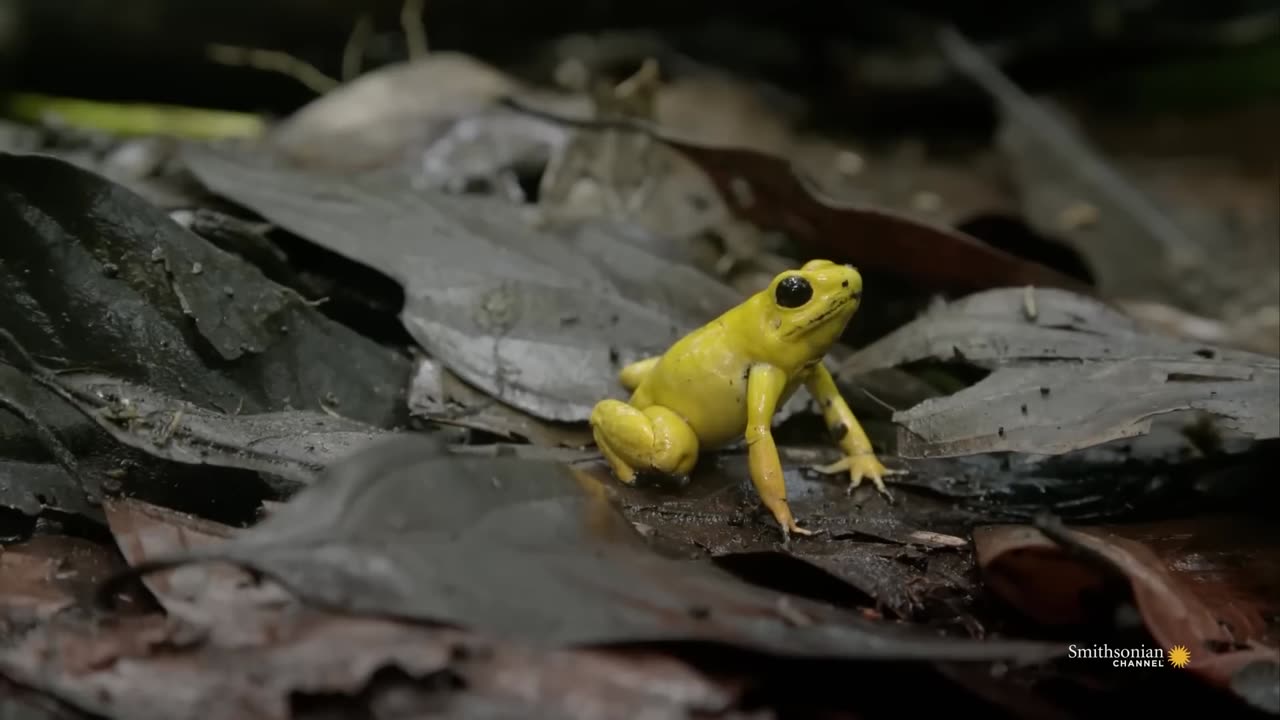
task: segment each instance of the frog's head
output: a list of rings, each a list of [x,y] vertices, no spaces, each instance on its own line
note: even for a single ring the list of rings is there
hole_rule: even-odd
[[[862,277],[852,265],[842,265],[826,260],[811,260],[798,270],[788,270],[776,276],[762,294],[764,300],[772,305],[773,324],[780,338],[790,341],[809,339],[816,343],[826,345],[837,339],[859,306],[862,293]]]

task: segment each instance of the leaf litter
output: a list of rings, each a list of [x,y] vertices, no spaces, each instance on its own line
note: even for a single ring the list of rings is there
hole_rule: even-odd
[[[551,421],[583,421],[599,397],[620,395],[615,376],[621,364],[659,351],[700,322],[729,307],[736,296],[726,288],[716,294],[712,281],[687,268],[671,268],[662,285],[639,296],[640,285],[626,275],[624,260],[638,253],[607,235],[596,234],[590,255],[533,228],[518,208],[491,199],[415,191],[403,177],[388,173],[342,178],[309,174],[265,162],[262,152],[203,149],[191,151],[187,161],[203,182],[301,236],[389,275],[406,287],[406,305],[401,315],[407,329],[426,350],[461,378],[518,409]],[[611,272],[597,260],[616,247],[620,271]]]
[[[0,182],[4,192],[0,221],[8,240],[1,249],[0,279],[15,305],[33,309],[29,313],[5,314],[3,329],[31,356],[59,358],[59,368],[92,368],[222,412],[281,410],[291,407],[319,410],[324,397],[336,397],[345,416],[379,425],[393,424],[404,417],[403,388],[409,373],[408,362],[325,317],[295,293],[264,278],[258,270],[175,224],[166,214],[124,188],[55,158],[2,154],[0,158]]]
[[[558,464],[506,459],[463,458],[446,453],[438,441],[408,436],[387,441],[335,465],[325,481],[305,490],[258,525],[228,543],[169,559],[154,559],[133,568],[138,574],[196,560],[227,560],[268,574],[310,602],[329,608],[476,628],[535,644],[552,646],[690,640],[738,644],[763,652],[834,657],[924,659],[938,652],[968,659],[1032,658],[1057,648],[1017,643],[987,645],[901,634],[897,629],[840,623],[840,614],[799,602],[788,612],[779,611],[777,599],[698,564],[676,563],[651,554],[604,494],[604,487]]]
[[[438,94],[397,92],[386,72],[364,84],[364,106],[340,91],[314,104],[292,154],[234,147],[191,147],[182,155],[209,188],[307,240],[387,275],[406,286],[405,325],[430,314],[413,338],[433,356],[414,360],[413,390],[405,407],[410,361],[399,355],[372,374],[392,404],[349,415],[351,393],[304,392],[303,409],[256,357],[290,342],[255,314],[279,315],[280,299],[356,355],[383,349],[342,328],[270,281],[250,289],[253,311],[226,318],[202,281],[209,246],[119,192],[100,205],[144,221],[117,235],[115,251],[155,234],[180,251],[153,248],[102,264],[103,277],[145,278],[171,293],[144,292],[138,305],[178,329],[176,366],[207,367],[214,356],[245,370],[216,388],[221,398],[240,392],[258,404],[205,403],[210,395],[84,351],[71,363],[25,325],[7,333],[3,424],[7,454],[0,486],[46,534],[56,504],[98,522],[100,513],[47,497],[39,482],[74,497],[88,478],[109,477],[100,510],[133,570],[114,579],[113,592],[141,578],[165,614],[117,616],[105,623],[61,616],[0,651],[2,673],[104,715],[174,717],[309,716],[313,711],[504,716],[633,717],[639,707],[660,716],[739,715],[743,697],[804,704],[833,700],[850,669],[812,675],[812,655],[859,662],[861,708],[910,706],[867,677],[910,678],[905,665],[866,663],[868,657],[910,658],[943,671],[916,689],[933,698],[954,682],[995,705],[1018,706],[1010,686],[944,660],[1043,659],[1061,647],[1005,641],[1037,630],[1002,631],[971,608],[983,591],[972,575],[970,527],[1002,517],[1018,521],[1048,505],[1077,520],[1122,520],[1211,496],[1231,462],[1255,478],[1259,461],[1245,452],[1188,462],[1158,423],[1148,427],[1131,407],[1083,430],[1025,432],[1007,448],[931,437],[928,454],[961,455],[917,461],[897,507],[788,469],[797,509],[829,532],[782,549],[762,532],[741,456],[730,449],[676,496],[615,485],[597,463],[566,470],[554,445],[581,445],[570,423],[599,396],[507,372],[548,337],[570,349],[607,336],[609,368],[594,355],[592,369],[612,394],[616,364],[655,345],[737,300],[738,293],[690,268],[691,252],[634,226],[676,220],[677,234],[702,232],[721,212],[636,216],[605,203],[601,216],[571,223],[523,207],[522,177],[566,149],[585,150],[578,168],[605,179],[602,198],[653,200],[652,179],[612,171],[650,168],[653,148],[678,149],[708,176],[668,184],[673,194],[714,185],[736,214],[816,247],[953,292],[1012,284],[1085,288],[1044,268],[991,250],[959,231],[906,213],[833,201],[773,153],[654,135],[660,142],[634,142],[637,130],[575,125],[565,97],[551,124],[502,102],[527,90],[463,57],[435,55],[437,62],[399,67],[399,78],[488,77]],[[1145,352],[1134,365],[1175,384],[1253,386],[1275,369],[1253,356],[1147,335],[1085,297],[1019,288],[1020,298],[996,291],[999,320],[971,332],[876,345],[846,360],[845,385],[903,383],[923,360],[959,359],[999,374],[1059,364],[1115,365],[1110,351]],[[246,531],[173,511],[176,497],[219,477],[264,479],[274,491],[231,502],[270,510]],[[401,440],[333,464],[398,423],[402,412],[537,445],[440,447],[446,436]],[[180,214],[178,220],[298,284],[261,225],[245,234]],[[1211,407],[1248,436],[1272,437],[1272,418],[1238,395]],[[572,333],[582,323],[603,328],[597,300],[607,296],[639,323],[616,336]],[[1254,664],[1228,679],[1248,702],[1267,709],[1267,667]],[[428,241],[444,237],[455,255],[403,257],[424,214]],[[1112,542],[1140,564],[1203,565],[1194,555],[1157,559],[1141,546]],[[1031,348],[1047,337],[1011,330],[1017,308],[1056,343],[1048,359]],[[1264,611],[1230,599],[1231,622],[1252,632]],[[598,154],[633,146],[642,150],[634,167],[600,165]],[[944,627],[949,638],[904,630],[883,615]],[[293,359],[327,360],[338,378],[358,366],[323,351]],[[937,397],[922,381],[889,397]],[[421,270],[435,283],[416,295],[407,277]],[[1218,592],[1203,582],[1188,594],[1190,606]],[[115,346],[146,348],[131,332],[116,332]],[[148,473],[180,488],[168,497],[146,481]],[[1125,569],[1115,547],[1087,548]],[[919,261],[942,253],[959,259],[946,268]],[[709,641],[727,653],[711,658],[691,647]],[[377,242],[389,228],[402,238],[388,251]],[[776,663],[742,672],[739,656]],[[1168,634],[1157,603],[1150,631]],[[1158,438],[1156,453],[1134,457],[1134,449]],[[510,354],[482,352],[513,337]],[[1151,476],[1164,462],[1184,477]],[[477,195],[467,184],[477,176],[491,187]],[[56,293],[45,293],[35,306],[57,307]],[[237,278],[245,269],[219,266],[220,277]],[[189,278],[173,278],[195,251]],[[856,240],[812,232],[815,223]],[[863,242],[883,231],[899,243]],[[333,100],[362,115],[343,119]],[[386,117],[391,133],[367,133]],[[404,101],[388,118],[377,106]],[[798,465],[813,457],[785,447]],[[552,346],[550,361],[573,355]],[[63,226],[76,218],[54,207]],[[522,327],[522,309],[539,315]],[[362,403],[369,387],[351,385]],[[1160,531],[1141,540],[1159,547]]]
[[[671,656],[657,656],[643,646],[702,641],[791,659],[935,661],[939,659],[1030,662],[1060,653],[1057,645],[1012,641],[976,642],[872,622],[795,596],[763,591],[707,565],[666,559],[647,549],[597,485],[558,464],[452,457],[439,442],[416,436],[387,441],[334,465],[322,481],[298,494],[255,527],[233,533],[131,502],[111,503],[112,530],[133,567],[99,589],[106,598],[134,577],[144,576],[170,612],[168,621],[146,616],[77,637],[75,625],[51,625],[0,651],[0,667],[21,681],[50,689],[91,711],[142,717],[195,718],[197,713],[259,713],[263,717],[289,717],[284,701],[305,693],[352,693],[371,682],[378,668],[393,664],[413,678],[443,672],[460,675],[469,691],[511,701],[554,703],[555,695],[510,698],[518,686],[502,680],[505,667],[527,666],[538,647],[556,648],[527,670],[551,683],[623,708],[657,702],[687,710],[725,707],[735,686],[714,683]],[[289,591],[282,596],[220,569],[223,563],[255,571]],[[199,593],[183,592],[174,572],[207,568],[187,581],[208,583]],[[274,604],[258,638],[247,631],[257,625],[249,610],[263,611]],[[623,677],[642,671],[643,685],[624,693]],[[213,702],[220,695],[238,699],[234,704]],[[138,683],[144,674],[166,682]]]
[[[1280,696],[1273,681],[1280,671],[1280,645],[1269,631],[1267,618],[1277,610],[1276,533],[1249,518],[1212,517],[1186,522],[1142,526],[1071,528],[1043,521],[1036,526],[1003,525],[974,528],[978,561],[990,587],[1022,611],[1053,625],[1083,625],[1106,613],[1122,624],[1126,606],[1164,652],[1178,645],[1190,651],[1188,671],[1239,695],[1243,700],[1269,713],[1280,713]],[[1172,557],[1162,557],[1149,543],[1172,545]],[[1230,543],[1221,541],[1225,534],[1233,536]]]
[[[1280,436],[1280,362],[1270,356],[1203,345],[1143,331],[1134,321],[1096,300],[1057,290],[1000,289],[972,295],[957,302],[935,306],[931,311],[851,356],[841,367],[841,377],[851,379],[864,372],[926,361],[957,361],[990,371],[982,380],[945,397],[927,399],[893,415],[899,427],[898,453],[908,456],[923,457],[1009,451],[1058,454],[1148,432],[1154,418],[1170,413],[1192,411],[1212,414],[1222,426],[1259,440]]]

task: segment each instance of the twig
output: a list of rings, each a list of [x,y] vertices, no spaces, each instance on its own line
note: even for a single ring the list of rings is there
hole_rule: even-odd
[[[896,413],[900,410],[878,397],[865,388],[859,388],[860,391],[870,399],[878,404],[892,413]]]
[[[362,14],[353,27],[343,52],[342,59],[342,80],[346,82],[352,80],[360,74],[362,62],[369,38],[372,32],[372,23],[369,14]]]
[[[339,85],[338,81],[328,76],[312,65],[284,52],[217,44],[212,44],[207,47],[207,55],[213,61],[224,65],[247,67],[265,71],[278,73],[294,79],[319,94],[325,94]]]
[[[424,23],[424,16],[425,0],[405,0],[401,10],[400,21],[405,35],[409,59],[418,59],[427,55],[428,51],[427,40]]]
[[[938,39],[942,52],[952,64],[988,92],[998,103],[1009,118],[1033,130],[1042,142],[1078,173],[1081,179],[1093,184],[1103,197],[1108,197],[1126,212],[1153,238],[1165,246],[1169,259],[1175,267],[1184,268],[1196,264],[1198,255],[1190,238],[1164,214],[1062,123],[1019,88],[969,41],[954,28],[946,27],[939,32]]]

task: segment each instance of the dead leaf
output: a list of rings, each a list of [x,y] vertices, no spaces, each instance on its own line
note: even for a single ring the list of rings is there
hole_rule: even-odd
[[[954,158],[931,155],[925,145],[916,140],[906,141],[886,150],[838,145],[817,138],[799,144],[795,171],[812,181],[824,195],[838,202],[892,211],[917,221],[954,228],[981,217],[1010,216],[1016,211],[1013,200],[1001,186],[1000,179],[991,168],[995,163],[984,154]]]
[[[327,463],[384,433],[376,427],[326,413],[299,410],[268,413],[226,414],[205,409],[115,378],[79,373],[64,373],[52,377],[50,382],[62,388],[67,398],[121,442],[155,456],[187,464],[208,464],[263,472],[294,484],[308,484]]]
[[[680,563],[653,553],[610,503],[604,486],[559,464],[525,460],[449,457],[438,443],[407,435],[351,457],[244,535],[212,548],[144,561],[111,583],[197,561],[228,561],[263,572],[315,607],[444,623],[533,644],[555,646],[629,642],[699,640],[787,656],[921,659],[1029,659],[1048,657],[1059,648],[1023,642],[974,643],[866,621],[799,598],[788,598],[780,610],[778,595],[746,585],[705,564]]]
[[[999,250],[957,230],[915,220],[892,211],[856,205],[825,196],[814,183],[798,176],[790,161],[752,149],[718,146],[690,141],[638,121],[600,122],[563,116],[536,106],[524,98],[506,97],[504,106],[564,125],[613,129],[652,135],[689,157],[708,175],[735,214],[766,230],[785,232],[805,248],[806,255],[853,263],[861,269],[904,279],[928,290],[961,292],[1013,285],[1036,285],[1092,292],[1087,285],[1056,271]]]
[[[395,426],[407,416],[402,399],[410,368],[404,358],[325,316],[292,291],[265,278],[260,270],[176,224],[167,214],[121,186],[45,155],[0,155],[0,231],[8,240],[0,245],[0,282],[6,289],[6,302],[31,311],[5,314],[3,356],[26,371],[21,355],[38,358],[52,369],[108,374],[211,410],[261,412],[293,408],[319,410],[337,399],[343,415],[378,426]],[[92,296],[97,300],[86,305],[79,299]]]
[[[991,589],[1040,622],[1073,625],[1092,619],[1084,598],[1116,597],[1115,580],[1122,580],[1156,645],[1167,650],[1177,645],[1189,648],[1191,660],[1186,670],[1217,686],[1232,689],[1243,699],[1271,712],[1280,712],[1280,698],[1256,680],[1280,672],[1276,646],[1262,643],[1266,621],[1256,614],[1258,599],[1238,595],[1256,583],[1237,574],[1228,585],[1219,580],[1216,586],[1177,574],[1148,545],[1100,528],[1068,528],[1057,526],[1051,538],[1031,526],[987,526],[974,529],[974,540],[979,564]],[[1196,554],[1185,557],[1199,563],[1213,564],[1214,558]],[[1198,545],[1175,526],[1167,529],[1185,538],[1180,544]],[[1218,524],[1217,531],[1234,532],[1237,528]],[[1215,529],[1191,526],[1207,535],[1211,537]],[[1218,564],[1219,572],[1236,573],[1231,567]],[[1269,564],[1273,564],[1276,545],[1271,544]],[[1202,545],[1213,547],[1211,538]],[[1274,594],[1267,604],[1274,606]],[[1215,544],[1230,546],[1230,541]]]
[[[593,443],[590,429],[584,425],[574,425],[546,422],[496,400],[473,387],[430,358],[420,358],[410,387],[409,406],[413,414],[441,423],[494,433],[509,439],[523,439],[539,445],[577,447],[584,447]]]
[[[353,177],[311,174],[285,167],[261,150],[190,149],[187,159],[194,173],[216,191],[250,207],[298,235],[398,280],[407,290],[402,322],[425,349],[458,376],[489,394],[544,420],[583,421],[599,398],[622,395],[615,375],[621,363],[664,350],[673,340],[740,301],[736,293],[695,270],[658,259],[597,228],[575,243],[533,228],[521,209],[491,198],[455,196],[412,189],[403,174],[392,172]]]
[[[458,53],[434,52],[430,56],[409,62],[389,65],[367,73],[319,98],[294,113],[270,132],[269,142],[301,165],[347,170],[364,169],[402,161],[409,147],[427,141],[439,128],[489,105],[494,99],[517,88],[519,84],[500,71],[476,59]]]
[[[958,292],[1027,284],[1091,292],[1087,285],[1044,266],[1017,258],[954,229],[925,223],[891,211],[845,203],[825,196],[797,175],[785,160],[749,150],[698,146],[664,136],[664,140],[693,158],[710,176],[735,212],[763,228],[786,232],[805,247],[808,255],[856,264],[861,269],[903,278],[927,290]]]
[[[3,618],[25,617],[29,619],[46,619],[73,605],[91,603],[95,589],[101,581],[122,569],[123,565],[117,556],[99,544],[83,539],[65,536],[36,536],[24,542],[0,546],[0,625]]]
[[[1014,451],[1056,454],[1148,432],[1154,417],[1181,411],[1212,413],[1222,425],[1257,439],[1280,437],[1280,361],[1264,355],[1223,349],[1142,332],[1132,320],[1091,299],[1056,290],[1035,290],[1036,315],[1028,318],[1024,294],[1021,290],[1005,289],[981,293],[941,306],[851,356],[840,369],[842,379],[851,379],[860,373],[925,360],[956,360],[992,370],[985,379],[950,396],[929,399],[893,415],[901,427],[897,452],[908,457],[955,455],[997,451]]]
[[[88,716],[70,706],[31,688],[21,686],[0,676],[0,718],[7,720],[90,720]]]
[[[1226,346],[1280,357],[1280,306],[1272,305],[1261,307],[1256,312],[1233,315],[1228,322],[1195,315],[1161,303],[1134,301],[1122,303],[1125,311],[1154,332],[1181,337],[1190,341]]]
[[[1240,222],[1203,208],[1197,195],[1214,192],[1198,186],[1188,192],[1139,166],[1137,174],[1104,156],[1064,114],[1026,94],[964,36],[950,28],[940,34],[940,47],[951,63],[993,97],[1001,118],[997,143],[1011,169],[1027,219],[1040,233],[1063,238],[1084,256],[1103,296],[1135,301],[1158,302],[1229,321],[1274,303],[1280,284],[1274,240],[1277,216],[1272,211],[1261,246]],[[1273,182],[1265,187],[1265,205],[1275,208]],[[1186,169],[1177,175],[1192,178],[1201,173]],[[1237,201],[1247,193],[1236,188],[1232,193]],[[1247,298],[1247,309],[1238,307],[1238,301]]]
[[[270,642],[244,647],[181,640],[170,624],[152,615],[134,623],[88,629],[74,624],[53,625],[30,634],[16,647],[0,649],[0,672],[102,716],[158,720],[287,720],[313,709],[345,709],[371,717],[471,716],[478,710],[481,717],[628,718],[681,718],[703,713],[719,716],[736,702],[743,691],[735,682],[709,678],[681,661],[651,652],[564,651],[540,652],[450,631],[378,620],[306,612],[280,617]]]
[[[240,567],[212,563],[177,568],[144,576],[142,580],[172,620],[180,621],[206,639],[232,648],[271,642],[283,612],[296,609],[294,599],[275,583],[257,580]],[[104,502],[104,509],[111,532],[130,566],[194,549],[208,548],[235,536],[237,529],[136,500],[112,499]]]

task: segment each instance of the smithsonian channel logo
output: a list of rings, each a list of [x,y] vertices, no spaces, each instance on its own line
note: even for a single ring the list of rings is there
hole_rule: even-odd
[[[1109,660],[1113,667],[1136,668],[1146,668],[1172,666],[1178,668],[1186,668],[1191,660],[1189,651],[1185,646],[1176,645],[1168,649],[1147,646],[1114,648],[1108,645],[1081,646],[1073,644],[1068,647],[1068,658],[1076,659]]]

